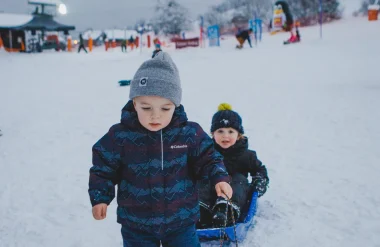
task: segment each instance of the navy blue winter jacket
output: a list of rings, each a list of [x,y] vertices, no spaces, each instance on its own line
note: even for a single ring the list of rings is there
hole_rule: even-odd
[[[110,204],[115,196],[115,185],[118,185],[117,199],[118,205],[117,214],[119,223],[133,228],[156,232],[166,232],[184,226],[188,226],[198,221],[199,213],[198,192],[196,188],[196,181],[208,176],[214,185],[222,181],[229,182],[228,174],[222,161],[222,157],[214,148],[213,142],[197,123],[187,121],[187,117],[182,105],[176,108],[171,121],[169,125],[160,131],[152,132],[144,128],[139,122],[132,101],[129,101],[122,111],[121,123],[112,126],[107,134],[102,137],[92,148],[93,156],[93,165],[90,170],[89,191],[92,206],[102,203]]]

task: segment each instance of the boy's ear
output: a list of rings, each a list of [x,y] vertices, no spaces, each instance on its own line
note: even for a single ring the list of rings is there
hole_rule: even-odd
[[[136,107],[136,103],[134,99],[133,102],[133,106]]]

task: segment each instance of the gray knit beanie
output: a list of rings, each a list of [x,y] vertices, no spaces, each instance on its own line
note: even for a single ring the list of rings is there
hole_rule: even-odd
[[[156,56],[151,59],[144,62],[137,71],[130,85],[130,93],[129,98],[132,99],[139,96],[159,96],[170,100],[178,107],[181,103],[182,95],[182,91],[180,79],[178,70],[176,66],[171,58],[168,53],[160,51]]]

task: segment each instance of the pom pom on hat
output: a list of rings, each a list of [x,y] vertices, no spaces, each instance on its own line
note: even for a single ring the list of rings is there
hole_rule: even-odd
[[[239,133],[244,134],[244,130],[242,124],[242,120],[240,116],[237,112],[233,111],[231,105],[227,103],[222,103],[218,106],[218,110],[214,115],[212,119],[211,129],[211,133],[221,128],[232,128],[238,131]]]
[[[230,104],[226,103],[221,103],[218,107],[218,111],[228,110],[232,110],[232,106]]]

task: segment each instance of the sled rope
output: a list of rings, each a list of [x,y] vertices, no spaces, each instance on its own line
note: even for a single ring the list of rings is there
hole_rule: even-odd
[[[234,216],[234,213],[232,207],[232,202],[230,198],[223,192],[223,193],[226,197],[228,202],[227,205],[225,213],[226,215],[226,219],[224,223],[224,226],[220,232],[220,247],[223,247],[225,233],[226,225],[227,227],[228,215],[228,208],[230,208],[233,224],[234,234],[236,247],[238,247],[238,244],[236,230],[236,224]],[[231,205],[230,207],[228,206]]]

